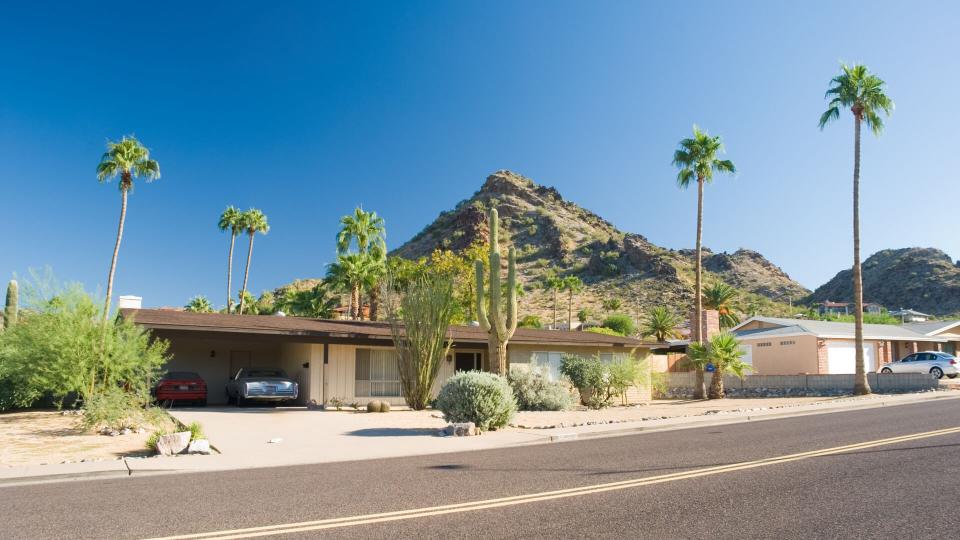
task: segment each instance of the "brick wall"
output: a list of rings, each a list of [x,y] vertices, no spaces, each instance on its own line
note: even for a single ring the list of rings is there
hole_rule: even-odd
[[[828,352],[825,340],[819,339],[817,341],[818,372],[820,374],[826,374],[829,372],[828,361]]]
[[[715,335],[720,333],[720,325],[719,312],[715,310],[710,310],[703,310],[701,319],[706,330],[705,340],[708,340]],[[691,310],[689,318],[691,322],[691,341],[699,341],[698,338],[700,331],[700,326],[693,323],[696,319],[695,310]]]

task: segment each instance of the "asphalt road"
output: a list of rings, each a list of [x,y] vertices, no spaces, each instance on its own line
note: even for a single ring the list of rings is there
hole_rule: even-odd
[[[540,537],[725,538],[957,538],[955,521],[960,505],[960,429],[942,434],[929,432],[960,427],[960,399],[937,402],[713,427],[467,453],[214,473],[166,475],[0,487],[0,538],[147,538],[220,532],[207,538],[245,538],[257,533],[272,538],[536,538]],[[315,522],[278,535],[289,523]],[[269,528],[237,533],[223,532],[254,527]],[[411,510],[407,515],[369,515]],[[439,508],[462,502],[463,508]],[[340,522],[320,521],[348,517]]]

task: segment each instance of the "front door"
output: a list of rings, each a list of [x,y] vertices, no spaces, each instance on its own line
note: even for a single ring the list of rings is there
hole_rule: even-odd
[[[481,370],[481,353],[477,352],[457,352],[455,355],[455,371],[462,371]]]

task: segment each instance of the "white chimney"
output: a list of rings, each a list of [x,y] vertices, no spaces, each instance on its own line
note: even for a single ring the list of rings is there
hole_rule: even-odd
[[[123,295],[118,297],[118,309],[141,309],[142,303],[142,297],[138,296],[128,295]]]

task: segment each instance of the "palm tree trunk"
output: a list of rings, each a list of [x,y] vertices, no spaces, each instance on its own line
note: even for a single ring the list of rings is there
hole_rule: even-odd
[[[718,368],[713,373],[708,395],[709,399],[721,399],[725,397],[725,394],[723,382],[723,374],[722,369]]]
[[[553,307],[553,329],[557,329],[558,319],[558,292],[555,287],[553,293],[554,298]]]
[[[244,307],[250,266],[251,262],[254,239],[254,233],[249,233],[249,241],[248,254],[246,262],[243,284],[240,297],[239,314],[243,314]]]
[[[114,279],[123,232],[128,201],[127,174],[129,173],[124,173],[121,182],[121,207],[118,230],[110,267],[108,275],[105,304],[103,316],[103,321],[105,325],[109,318],[112,297]]]
[[[379,304],[379,295],[378,286],[374,285],[370,290],[368,295],[369,303],[369,318],[372,322],[378,320]]]
[[[359,284],[354,284],[351,293],[351,300],[352,310],[351,317],[355,320],[361,319],[362,308],[361,301],[360,288]]]
[[[233,302],[232,297],[232,265],[235,243],[236,234],[231,231],[231,238],[228,259],[228,268],[227,285],[228,293],[226,309],[228,314],[232,312],[232,306]]]
[[[702,297],[702,232],[704,181],[702,177],[698,177],[698,197],[696,242],[695,249],[696,253],[695,268],[695,306],[694,315],[695,319],[690,326],[693,332],[696,324],[695,340],[699,343],[703,343],[705,339],[703,320]],[[706,392],[703,368],[697,368],[696,373],[695,398],[704,399]]]
[[[871,391],[865,370],[864,355],[863,320],[863,304],[862,275],[860,257],[860,233],[859,204],[861,120],[861,113],[855,110],[855,144],[853,190],[853,240],[854,244],[853,283],[855,310],[855,346],[856,350],[854,395],[863,395],[871,393]]]

